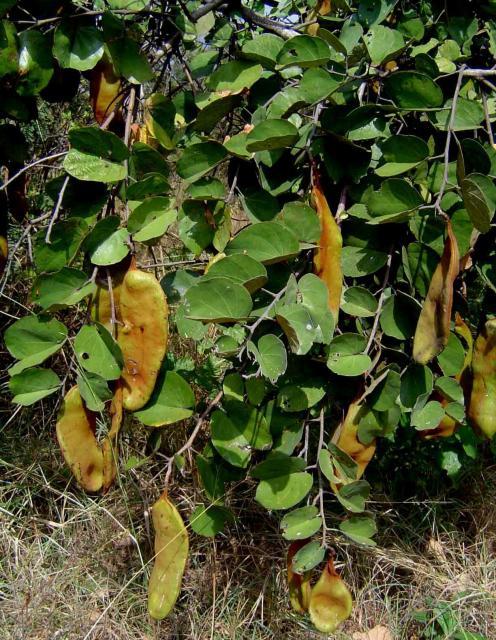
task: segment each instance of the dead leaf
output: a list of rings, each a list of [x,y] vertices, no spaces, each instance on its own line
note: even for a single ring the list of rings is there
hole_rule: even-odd
[[[362,632],[355,632],[352,637],[353,640],[393,640],[393,637],[390,631],[386,626],[379,625],[368,631]]]

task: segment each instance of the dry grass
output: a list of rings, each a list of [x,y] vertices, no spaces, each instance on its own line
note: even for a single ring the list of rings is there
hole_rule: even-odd
[[[153,539],[147,509],[161,491],[164,471],[163,458],[185,441],[185,430],[181,427],[168,430],[168,440],[148,465],[121,473],[120,483],[106,497],[88,497],[74,486],[61,460],[50,423],[25,410],[3,430],[0,462],[0,637],[4,640],[138,640],[181,639],[208,640],[316,639],[323,636],[313,632],[307,621],[289,612],[284,581],[284,544],[278,532],[276,519],[252,504],[253,486],[241,484],[230,499],[237,521],[216,541],[192,535],[192,551],[181,597],[171,618],[161,623],[152,623],[146,614],[146,584]],[[494,551],[496,536],[496,470],[488,469],[483,478],[474,479],[462,501],[412,503],[406,508],[376,496],[375,510],[381,514],[377,548],[365,549],[341,543],[336,547],[338,563],[356,598],[353,616],[336,638],[351,639],[354,632],[366,630],[380,623],[388,627],[394,639],[422,638],[422,627],[411,618],[415,610],[432,610],[430,599],[447,602],[463,629],[479,632],[489,640],[496,637],[496,562]],[[202,498],[194,477],[188,470],[183,478],[177,471],[172,495],[186,518]],[[145,432],[128,423],[121,442],[123,460],[146,451]]]

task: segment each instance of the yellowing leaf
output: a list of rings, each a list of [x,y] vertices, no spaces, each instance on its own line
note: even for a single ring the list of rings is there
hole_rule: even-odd
[[[491,439],[496,433],[496,318],[487,321],[482,331],[475,341],[472,363],[473,380],[472,389],[468,411],[468,416],[473,426],[487,437]]]
[[[157,620],[165,618],[171,611],[179,595],[182,579],[188,556],[189,544],[188,533],[181,516],[165,492],[154,504],[152,510],[152,515],[155,532],[155,560],[148,587],[148,610],[151,617]]]
[[[310,618],[317,629],[324,633],[333,633],[339,626],[344,621],[350,617],[353,603],[351,594],[347,586],[335,570],[332,559],[329,559],[318,581],[313,588],[311,592],[309,607]]]
[[[420,364],[426,364],[439,354],[448,343],[451,313],[453,301],[453,285],[459,271],[459,252],[456,238],[452,230],[451,223],[447,219],[447,235],[443,253],[440,261],[432,277],[427,295],[422,308],[415,333],[413,349],[413,359]]]
[[[314,182],[312,193],[313,198],[320,222],[321,230],[319,245],[314,254],[314,273],[324,281],[328,289],[328,304],[336,322],[338,317],[341,298],[342,282],[343,277],[341,263],[342,238],[340,229],[331,212],[317,177]]]

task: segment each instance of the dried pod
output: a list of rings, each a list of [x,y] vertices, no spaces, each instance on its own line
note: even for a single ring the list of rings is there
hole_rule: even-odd
[[[95,435],[96,417],[84,405],[77,386],[73,386],[64,398],[56,426],[57,438],[64,457],[79,485],[87,491],[96,492],[100,490],[103,484],[103,454]]]
[[[331,0],[318,0],[316,5],[309,13],[306,22],[312,22],[307,28],[307,33],[313,36],[317,35],[319,30],[319,26],[318,22],[313,22],[313,21],[317,20],[319,16],[323,16],[329,14],[332,9],[332,5]]]
[[[310,580],[311,572],[307,572],[300,574],[294,572],[292,566],[292,561],[294,556],[301,548],[307,544],[308,540],[299,540],[290,544],[287,555],[287,578],[291,607],[298,613],[303,614],[308,610],[311,591]]]
[[[111,62],[107,56],[104,56],[98,63],[91,72],[90,81],[90,99],[95,118],[98,124],[103,124],[112,112],[118,110],[116,115],[120,120],[120,115],[119,108],[123,100],[122,87],[122,79],[117,75]]]
[[[358,464],[357,479],[361,477],[370,461],[374,456],[376,448],[376,443],[375,438],[370,444],[364,445],[358,438],[358,428],[360,420],[367,408],[359,401],[354,401],[349,405],[348,410],[344,419],[335,432],[332,439],[333,443],[352,458]]]
[[[448,342],[450,330],[450,322],[453,300],[453,288],[454,282],[459,272],[459,252],[456,238],[452,230],[451,222],[447,219],[447,234],[443,253],[440,261],[433,275],[418,321],[415,334],[413,348],[413,357],[416,362],[424,365],[428,363],[442,351]]]
[[[7,262],[8,256],[8,244],[7,237],[3,235],[0,235],[0,274],[2,274],[5,268]]]
[[[347,586],[335,570],[332,559],[329,559],[318,581],[312,589],[309,604],[309,611],[310,617],[313,623],[318,630],[324,633],[333,633],[343,621],[349,618],[351,614],[353,604],[351,594]]]
[[[189,542],[188,533],[180,514],[164,492],[152,508],[152,515],[155,532],[155,560],[148,587],[148,610],[151,617],[157,620],[165,618],[173,608],[180,592],[182,579],[188,556]]]
[[[119,296],[119,316],[122,324],[118,331],[118,342],[121,348],[124,360],[124,368],[122,372],[123,388],[123,407],[130,411],[135,411],[143,407],[151,396],[167,348],[168,336],[168,307],[165,295],[157,279],[151,274],[130,267],[123,280]]]
[[[117,440],[120,429],[122,425],[123,415],[123,389],[119,380],[110,407],[111,427],[107,435],[102,444],[103,464],[103,490],[107,491],[114,481],[117,474]]]
[[[475,342],[472,363],[472,372],[473,376],[471,396],[468,411],[468,416],[473,426],[490,439],[496,434],[496,317],[487,321],[482,331],[478,336]]]
[[[314,178],[314,184],[312,192],[313,200],[320,220],[321,230],[319,245],[314,254],[314,273],[325,282],[328,290],[328,304],[336,323],[338,318],[341,299],[342,283],[341,253],[342,249],[342,239],[341,230],[331,212],[324,194],[321,188],[318,178]]]

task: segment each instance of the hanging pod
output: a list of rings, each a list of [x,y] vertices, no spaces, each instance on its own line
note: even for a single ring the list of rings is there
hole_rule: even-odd
[[[319,579],[311,591],[309,606],[309,611],[310,617],[313,623],[318,630],[324,633],[333,633],[343,621],[350,617],[353,605],[351,593],[345,583],[335,570],[332,559],[329,559]]]
[[[454,282],[459,272],[459,265],[460,261],[457,241],[452,229],[451,222],[447,218],[446,225],[447,234],[442,257],[433,274],[426,297],[424,301],[415,332],[413,348],[413,357],[416,362],[425,365],[440,353],[447,345],[450,333],[450,323],[453,300]]]
[[[113,119],[122,119],[120,108],[123,99],[122,86],[122,79],[117,75],[109,58],[105,55],[92,70],[90,76],[90,100],[95,119],[101,126],[112,112],[116,111],[116,115]]]
[[[358,400],[350,403],[345,417],[334,433],[332,440],[334,444],[356,462],[358,466],[356,479],[360,479],[364,473],[376,450],[376,442],[375,438],[370,444],[363,444],[358,437],[358,429],[360,421],[367,409],[363,403]],[[336,491],[336,487],[332,488]]]
[[[117,339],[124,358],[124,367],[122,372],[123,390],[123,406],[126,410],[135,411],[143,407],[149,399],[153,391],[162,362],[166,353],[168,338],[168,307],[166,297],[159,282],[152,274],[131,267],[124,276],[119,294],[119,325]]]
[[[181,516],[174,505],[169,499],[165,491],[152,507],[152,516],[155,533],[155,558],[148,588],[148,610],[151,617],[157,620],[165,618],[172,610],[180,592],[182,579],[188,557],[189,543],[188,533]]]
[[[307,544],[308,540],[299,540],[290,544],[287,555],[287,578],[290,601],[292,607],[297,613],[302,614],[308,611],[310,599],[311,589],[310,582],[311,572],[307,572],[300,574],[293,571],[292,562],[294,556],[301,548]]]
[[[468,412],[468,416],[473,426],[490,439],[496,434],[496,317],[487,321],[482,331],[478,336],[475,342],[472,363],[472,387]]]
[[[341,263],[342,239],[341,230],[332,214],[320,184],[320,180],[314,172],[314,185],[312,191],[312,196],[320,222],[321,230],[319,245],[314,254],[314,273],[326,284],[328,291],[328,305],[337,324],[341,299],[342,283],[343,277]]]
[[[97,492],[102,488],[104,476],[103,467],[103,454],[95,435],[96,415],[84,406],[78,387],[74,386],[68,392],[64,398],[56,426],[57,438],[64,457],[79,485],[88,492]]]

